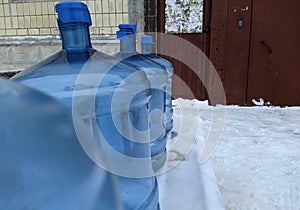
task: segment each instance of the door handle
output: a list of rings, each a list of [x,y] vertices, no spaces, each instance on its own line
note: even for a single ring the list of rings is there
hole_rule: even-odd
[[[262,40],[261,43],[263,45],[267,48],[270,54],[273,52],[271,47],[270,46],[267,42],[268,41]]]

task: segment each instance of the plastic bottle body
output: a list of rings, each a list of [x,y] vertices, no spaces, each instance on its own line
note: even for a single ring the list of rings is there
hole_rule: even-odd
[[[152,95],[149,102],[150,120],[150,132],[151,146],[152,166],[155,171],[162,167],[166,160],[166,132],[164,120],[165,106],[165,96],[167,80],[168,79],[167,74],[165,67],[145,56],[136,52],[136,25],[132,24],[119,24],[119,31],[117,31],[117,36],[120,40],[120,52],[115,55],[116,57],[124,62],[127,62],[140,68],[147,74],[147,78],[151,81],[151,89]]]
[[[0,141],[1,145],[0,150],[0,209],[43,209],[47,210],[58,209],[72,210],[77,209],[97,210],[100,206],[106,209],[123,209],[123,202],[119,194],[120,186],[118,181],[115,176],[103,170],[90,160],[81,147],[77,139],[73,124],[72,118],[68,109],[60,103],[52,98],[41,93],[13,82],[0,79],[0,98],[1,96],[0,113],[1,117],[0,122]],[[85,133],[85,127],[83,123],[78,122],[82,127]]]
[[[168,61],[164,59],[157,56],[151,56],[149,57],[155,61],[155,62],[159,63],[165,67],[168,73],[168,79],[166,87],[165,106],[165,120],[166,132],[168,133],[172,130],[173,126],[173,117],[172,98],[172,78],[174,74],[174,70],[172,64]]]
[[[121,132],[128,133],[127,127],[130,122],[135,129],[148,130],[148,112],[147,108],[150,95],[149,90],[143,93],[132,97],[132,103],[126,108],[126,104],[118,103],[113,103],[115,93],[119,91],[129,98],[132,86],[143,86],[142,89],[149,89],[150,84],[146,77],[145,73],[135,68],[120,63],[112,57],[99,52],[91,48],[88,32],[88,28],[89,24],[65,23],[63,22],[69,19],[63,19],[58,21],[63,44],[63,50],[35,66],[23,71],[19,74],[12,78],[12,80],[18,81],[26,85],[43,91],[63,102],[71,110],[75,110],[84,121],[89,130],[97,141],[103,152],[108,152],[100,146],[106,144],[119,154],[125,157],[140,158],[150,158],[150,151],[149,134],[146,133],[138,137],[140,141],[131,141],[133,137],[130,132],[128,137]],[[117,178],[121,186],[122,199],[124,202],[125,209],[138,209],[139,206],[145,205],[145,209],[156,209],[158,206],[158,191],[156,178],[151,176],[147,178],[127,178],[120,175]],[[136,76],[134,82],[130,79],[133,74]],[[131,197],[137,194],[140,195],[136,198]],[[100,139],[98,133],[102,135],[103,139]],[[117,126],[116,122],[122,122]],[[92,98],[92,101],[86,100]],[[115,100],[119,102],[123,100]],[[74,3],[69,2],[64,4]],[[114,162],[115,166],[118,164]]]
[[[58,99],[71,109],[73,101],[73,96],[75,88],[80,87],[80,92],[93,87],[76,84],[78,79],[78,75],[86,63],[82,62],[82,58],[92,56],[96,53],[98,58],[102,54],[92,50],[83,54],[71,53],[63,50],[44,62],[45,65],[38,64],[36,68],[32,68],[24,71],[17,75],[11,79],[42,91]],[[107,85],[114,81],[118,81],[121,75],[113,73],[124,71],[124,65],[119,65],[110,71],[110,76],[115,80],[103,80],[96,94],[95,113],[88,116],[82,116],[87,123],[93,123],[88,126],[92,128],[97,127],[104,137],[108,144],[112,146],[116,151],[129,157],[140,158],[150,157],[150,144],[132,142],[130,138],[123,137],[117,129],[112,118],[112,114],[108,110],[111,106],[111,101],[114,91],[113,87]],[[155,191],[158,193],[158,189],[156,185],[156,179],[153,177],[137,179],[131,178],[126,178],[119,176],[124,201],[125,209],[129,209],[134,208],[142,202]],[[149,91],[144,96],[142,101],[136,101],[135,107],[130,107],[129,114],[134,127],[144,130],[148,128],[148,110],[147,105],[148,103]],[[128,112],[118,113],[119,120],[125,124],[129,123],[127,116]],[[106,66],[110,62],[105,55],[103,62],[99,61],[95,66]],[[139,193],[140,200],[136,199],[132,200],[131,196],[136,193]],[[155,197],[147,199],[155,201],[153,205],[158,206],[158,201]],[[90,73],[85,76],[89,77],[96,77],[97,74]],[[127,67],[127,73],[138,71]],[[146,76],[144,74],[144,81],[147,86]],[[138,122],[132,119],[140,119]],[[130,193],[124,193],[130,189]],[[95,70],[99,73],[101,69]],[[82,107],[86,107],[83,103]],[[123,78],[129,75],[124,75]],[[148,139],[148,136],[143,137]],[[92,132],[96,132],[94,129]]]
[[[167,74],[165,68],[157,63],[140,54],[136,54],[128,52],[120,52],[114,56],[120,59],[124,58],[123,62],[127,62],[140,68],[146,73],[147,77],[150,81],[151,85],[151,91],[152,95],[149,101],[150,123],[151,154],[153,162],[152,164],[154,170],[158,170],[165,163],[166,157],[166,131],[163,123],[164,117],[163,113],[165,112],[164,101],[165,103],[165,90],[166,86]]]
[[[164,66],[167,71],[168,75],[168,80],[166,85],[165,106],[165,115],[164,122],[166,129],[166,133],[168,133],[172,130],[173,126],[173,118],[172,97],[172,78],[174,74],[174,69],[171,63],[168,61],[160,57],[153,54],[152,53],[152,37],[150,36],[143,36],[142,39],[142,54],[150,59],[151,59],[156,62],[163,66]]]

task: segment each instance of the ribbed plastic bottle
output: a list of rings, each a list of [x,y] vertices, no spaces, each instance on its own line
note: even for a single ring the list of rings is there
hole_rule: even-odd
[[[172,97],[172,78],[174,74],[174,67],[173,69],[172,63],[167,60],[153,54],[152,51],[153,40],[152,36],[148,36],[144,35],[146,36],[142,36],[141,41],[142,54],[149,58],[165,67],[167,71],[168,75],[168,79],[166,88],[165,103],[165,120],[164,118],[167,135],[171,131],[173,127],[173,118]]]
[[[164,113],[165,92],[167,81],[167,74],[166,70],[163,66],[141,54],[137,53],[136,48],[136,24],[119,24],[119,31],[117,31],[117,38],[120,39],[120,52],[115,55],[118,59],[123,59],[123,61],[128,62],[142,69],[146,74],[151,83],[151,89],[152,95],[149,102],[150,116],[150,132],[151,146],[152,166],[155,171],[162,167],[166,160],[166,131],[163,123]]]
[[[113,165],[109,169],[118,175],[121,187],[122,199],[124,203],[125,209],[158,209],[158,190],[156,178],[152,176],[135,178],[135,174],[140,174],[140,168],[132,166],[130,161],[123,161],[130,158],[143,159],[151,159],[148,126],[148,103],[151,95],[149,91],[143,91],[133,94],[134,90],[149,90],[150,84],[145,73],[130,65],[119,63],[115,58],[99,52],[92,48],[89,33],[89,27],[91,23],[90,15],[86,5],[80,2],[62,2],[55,5],[58,16],[58,23],[62,41],[63,49],[54,55],[38,64],[20,73],[11,79],[43,91],[59,99],[71,109],[76,111],[85,121],[94,136],[96,146],[90,147],[90,154],[96,161],[98,156],[94,151],[100,147],[102,152],[106,154],[107,159],[104,163],[108,162]],[[122,167],[126,170],[118,171],[118,167]],[[138,134],[134,129],[142,132]],[[119,163],[120,158],[123,162]],[[149,169],[151,165],[149,160]]]
[[[55,209],[74,210],[119,209],[123,209],[123,202],[120,196],[120,186],[115,176],[102,169],[98,166],[86,155],[78,141],[76,135],[73,125],[72,118],[67,108],[53,98],[17,83],[8,80],[0,79],[0,96],[1,100],[0,107],[0,185],[0,209],[9,209],[13,210],[22,209],[36,209],[51,210]],[[84,133],[85,131],[83,122],[78,122],[82,127]]]

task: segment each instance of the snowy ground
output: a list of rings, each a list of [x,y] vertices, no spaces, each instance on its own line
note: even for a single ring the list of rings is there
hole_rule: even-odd
[[[161,210],[173,210],[177,209],[182,210],[224,210],[220,201],[220,195],[211,159],[204,164],[199,164],[200,151],[204,144],[204,136],[202,120],[199,118],[197,105],[197,101],[193,101],[178,99],[174,103],[174,126],[171,135],[169,135],[167,147],[168,154],[166,163],[163,168],[159,171],[158,181],[159,189]]]
[[[224,131],[218,148],[214,154],[212,160],[217,181],[221,194],[221,201],[225,209],[236,210],[278,210],[300,210],[300,107],[289,108],[269,107],[250,107],[226,106],[227,117]],[[205,135],[209,133],[210,126],[212,107],[207,106],[207,102],[197,102],[200,112],[200,116],[203,121],[203,127]]]

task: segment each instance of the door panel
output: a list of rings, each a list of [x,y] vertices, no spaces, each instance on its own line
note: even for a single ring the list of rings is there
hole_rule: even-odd
[[[300,4],[299,0],[282,1],[276,0],[253,0],[253,7],[252,24],[248,80],[247,101],[250,106],[252,99],[264,98],[265,102],[269,102],[273,105],[300,105],[300,56],[299,52],[300,48],[300,17],[299,12]]]
[[[228,8],[227,48],[225,76],[224,78],[225,82],[225,91],[228,104],[232,104],[245,105],[246,101],[247,83],[247,74],[250,42],[251,20],[252,0],[230,0]]]

